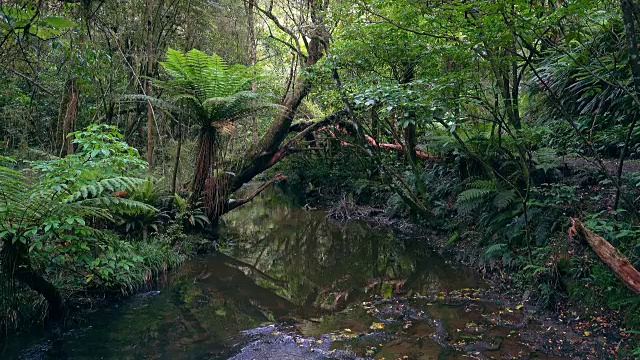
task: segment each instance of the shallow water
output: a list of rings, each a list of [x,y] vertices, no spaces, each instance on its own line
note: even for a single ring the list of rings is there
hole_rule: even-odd
[[[96,311],[81,325],[60,336],[34,334],[8,339],[2,359],[49,359],[358,359],[363,358],[412,359],[526,358],[557,359],[536,352],[519,336],[524,310],[480,298],[485,285],[476,273],[468,269],[453,266],[415,240],[397,238],[390,229],[373,227],[365,222],[331,223],[323,211],[302,209],[275,190],[261,196],[247,206],[231,213],[224,220],[221,253],[196,258],[162,278],[157,288],[134,296],[109,308]]]

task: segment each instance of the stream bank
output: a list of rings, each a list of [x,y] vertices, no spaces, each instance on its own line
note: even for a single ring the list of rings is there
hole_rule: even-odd
[[[337,222],[328,220],[325,211],[302,209],[275,189],[262,195],[251,205],[225,216],[219,252],[194,258],[172,272],[155,288],[93,313],[83,322],[59,336],[34,334],[6,342],[3,358],[12,359],[257,359],[518,359],[606,359],[614,340],[578,333],[556,319],[548,318],[534,306],[493,287],[474,270],[442,257],[426,247],[429,237],[399,235],[392,228],[359,221]]]

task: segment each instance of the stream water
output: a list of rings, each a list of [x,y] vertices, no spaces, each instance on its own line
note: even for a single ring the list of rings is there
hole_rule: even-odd
[[[375,227],[364,222],[332,223],[320,210],[306,210],[295,205],[285,196],[274,190],[262,195],[249,205],[230,214],[224,220],[221,253],[196,258],[159,279],[157,287],[95,312],[82,324],[57,336],[30,335],[8,339],[0,359],[188,359],[419,359],[518,358],[561,359],[537,351],[533,334],[543,331],[535,321],[530,321],[524,307],[484,297],[487,287],[475,272],[449,263],[417,241],[399,238],[389,229]]]

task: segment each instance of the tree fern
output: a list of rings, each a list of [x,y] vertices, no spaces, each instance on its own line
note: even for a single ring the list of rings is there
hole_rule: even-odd
[[[248,68],[242,65],[228,65],[223,59],[216,55],[208,55],[196,49],[190,51],[185,54],[171,48],[167,52],[166,60],[160,63],[170,77],[166,81],[156,80],[156,85],[168,91],[171,95],[170,103],[179,108],[183,108],[196,117],[203,127],[210,126],[217,122],[224,121],[235,121],[274,105],[262,94],[250,91],[250,84],[254,80]],[[154,101],[163,107],[162,101]]]

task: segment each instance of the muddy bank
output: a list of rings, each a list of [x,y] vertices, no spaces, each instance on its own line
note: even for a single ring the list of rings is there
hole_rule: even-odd
[[[323,321],[304,320],[284,325],[272,325],[244,332],[244,345],[238,346],[237,353],[231,359],[239,360],[260,359],[476,359],[605,359],[614,357],[607,350],[607,344],[597,339],[587,340],[569,327],[546,318],[541,318],[537,310],[528,305],[505,302],[505,298],[492,292],[475,289],[465,289],[429,296],[419,295],[395,297],[387,299],[374,296],[368,301],[353,305],[339,314],[339,323],[345,327],[323,334]]]
[[[332,220],[338,222],[353,219],[357,219],[371,223],[373,227],[391,227],[399,237],[412,242],[436,252],[448,261],[475,269],[491,290],[483,291],[479,297],[483,300],[505,304],[508,309],[524,309],[527,319],[536,326],[522,331],[521,334],[534,349],[544,354],[573,359],[621,359],[630,350],[628,340],[631,334],[624,332],[620,315],[616,312],[604,309],[586,309],[579,303],[573,302],[564,294],[558,294],[559,299],[551,309],[543,305],[535,288],[535,284],[525,284],[515,278],[516,272],[499,262],[490,265],[482,260],[483,254],[482,249],[474,238],[465,238],[454,241],[435,231],[426,229],[404,218],[389,218],[380,210],[338,199],[328,213]],[[521,357],[502,357],[506,358],[523,358]]]

